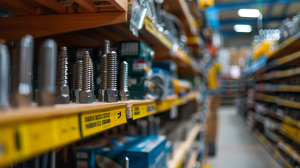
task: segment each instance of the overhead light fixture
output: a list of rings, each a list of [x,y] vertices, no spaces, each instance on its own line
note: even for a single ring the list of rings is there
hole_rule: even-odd
[[[234,30],[237,32],[243,32],[248,33],[252,31],[252,26],[251,25],[237,24],[234,26]]]
[[[239,9],[238,14],[240,17],[247,17],[256,18],[260,16],[260,11],[257,9]]]

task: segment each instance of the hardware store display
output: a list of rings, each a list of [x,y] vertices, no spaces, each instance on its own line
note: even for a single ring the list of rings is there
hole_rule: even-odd
[[[299,127],[298,121],[300,120],[299,111],[299,86],[298,66],[299,62],[298,57],[298,49],[290,50],[288,49],[297,43],[297,34],[299,34],[299,13],[291,19],[284,20],[281,26],[275,33],[279,35],[279,38],[270,38],[279,42],[274,43],[275,49],[272,53],[263,53],[268,56],[263,62],[259,63],[259,60],[252,65],[259,67],[251,72],[249,71],[245,72],[239,87],[239,112],[247,122],[249,127],[256,132],[256,136],[262,143],[274,156],[283,167],[300,167],[300,161],[298,157],[300,152],[299,149],[299,139],[298,135]],[[258,45],[259,48],[265,52],[270,52],[271,49]],[[261,35],[264,37],[269,36],[269,30],[267,34]],[[266,43],[269,39],[265,38],[262,43]]]
[[[190,10],[182,11],[190,22],[186,25],[178,15],[162,7],[173,3],[157,0],[109,0],[105,1],[91,0],[74,0],[69,1],[55,0],[44,1],[18,0],[0,0],[0,98],[0,167],[65,168],[128,167],[183,167],[197,163],[204,157],[204,140],[199,136],[206,118],[197,119],[207,111],[201,109],[203,103],[200,98],[204,89],[200,90],[200,81],[205,81],[204,70],[201,64],[202,60],[198,53],[192,53],[187,42],[188,37],[199,38],[200,25],[197,30]],[[194,34],[186,33],[186,27],[193,27]],[[2,10],[9,13],[9,17],[2,17]],[[204,45],[200,47],[197,42],[199,50],[205,49]],[[179,3],[187,9],[187,3]],[[200,8],[196,11],[200,16]]]

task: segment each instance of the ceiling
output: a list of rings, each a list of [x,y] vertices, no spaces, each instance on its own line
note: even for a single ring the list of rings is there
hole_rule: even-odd
[[[215,0],[215,6],[211,7],[206,10],[206,16],[209,23],[214,30],[219,31],[225,40],[228,38],[239,38],[244,37],[248,39],[256,34],[257,30],[257,18],[243,18],[238,16],[238,10],[242,8],[256,9],[260,10],[263,16],[263,29],[275,29],[279,28],[283,20],[288,17],[291,17],[297,14],[298,11],[300,11],[300,0]],[[234,24],[250,24],[253,29],[252,33],[238,33],[233,30]]]

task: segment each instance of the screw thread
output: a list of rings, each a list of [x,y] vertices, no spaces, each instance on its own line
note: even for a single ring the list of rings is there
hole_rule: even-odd
[[[75,89],[77,89],[81,90],[82,88],[82,60],[78,60],[77,62],[76,60],[75,67]]]
[[[124,60],[121,64],[120,69],[120,90],[128,90],[128,63],[125,61]]]
[[[107,76],[107,56],[105,53],[101,58],[101,87],[99,87],[103,90],[106,89],[107,85],[106,86]]]
[[[60,85],[67,84],[67,79],[68,79],[67,75],[68,67],[67,49],[66,47],[62,47],[61,46],[60,51],[57,62],[57,85]]]
[[[85,90],[90,90],[91,86],[90,88],[91,81],[90,83],[91,69],[91,68],[89,52],[87,51],[86,50],[83,56],[82,63],[83,64],[82,67],[83,71],[82,72],[82,89]]]
[[[93,63],[90,57],[90,61],[89,59],[90,63],[90,67],[91,71],[90,81],[92,83],[90,84],[92,92],[93,90],[94,92],[94,72]]]
[[[103,43],[103,54],[108,54],[110,51],[109,52],[110,48],[110,41],[108,40],[104,40]]]
[[[107,89],[116,89],[117,83],[117,56],[116,52],[113,51],[107,54]]]
[[[41,67],[42,66],[38,65],[37,70],[37,88],[41,87],[40,86],[40,79],[41,81],[40,77],[41,79],[41,71],[40,73],[41,69]]]

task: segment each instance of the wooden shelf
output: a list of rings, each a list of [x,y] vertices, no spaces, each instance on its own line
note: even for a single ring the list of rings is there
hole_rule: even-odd
[[[265,94],[258,93],[255,95],[255,99],[267,102],[273,103],[277,103],[278,97],[274,96],[265,95]]]
[[[172,159],[173,160],[169,160],[169,167],[176,168],[180,168],[182,164],[183,158],[186,153],[191,147],[196,138],[200,131],[200,125],[198,124],[197,123],[191,131],[187,140],[182,142],[181,143],[180,148],[176,151],[172,152],[174,153],[174,155]]]
[[[125,22],[127,21],[127,12],[128,4],[127,0],[107,0],[107,2],[93,2],[90,0],[74,0],[74,3],[68,7],[65,7],[60,3],[54,0],[37,0],[33,1],[27,0],[22,1],[16,0],[0,0],[0,7],[3,7],[15,13],[16,16],[12,17],[0,17],[0,37],[7,41],[7,42],[20,40],[25,34],[31,34],[34,38],[79,30]]]
[[[127,102],[107,103],[95,102],[92,104],[83,104],[73,103],[65,105],[56,105],[53,107],[37,107],[35,104],[28,108],[16,109],[10,109],[7,111],[0,113],[0,144],[4,145],[5,150],[0,158],[0,167],[7,166],[12,162],[16,163],[20,161],[28,159],[36,155],[50,150],[56,147],[62,146],[78,140],[85,137],[90,136],[119,125],[126,123],[128,118],[137,119],[169,110],[176,105],[182,105],[196,98],[196,93],[191,93],[181,98],[175,96],[171,96],[166,99],[156,102],[153,100],[131,100]],[[17,148],[17,144],[22,145]],[[139,112],[139,114],[135,113],[133,112]]]
[[[279,142],[277,144],[278,147],[292,158],[299,163],[300,163],[300,157],[299,155],[292,147],[285,143],[281,140],[279,140]]]
[[[171,13],[178,17],[181,21],[183,24],[186,34],[187,38],[188,37],[198,36],[198,32],[195,22],[196,24],[195,20],[190,13],[187,5],[185,1],[186,0],[165,0],[163,4],[163,9],[165,5],[166,6],[168,7],[167,12]]]
[[[292,167],[287,160],[283,157],[282,156],[278,150],[278,149],[275,148],[264,136],[265,135],[263,135],[257,131],[253,133],[256,138],[263,146],[273,157],[279,164],[285,168],[292,168]]]
[[[279,45],[277,52],[274,53],[269,59],[269,60],[273,60],[288,54],[291,54],[297,51],[299,51],[300,39],[300,32],[298,32],[298,33],[291,37],[286,40]]]

